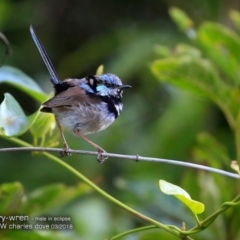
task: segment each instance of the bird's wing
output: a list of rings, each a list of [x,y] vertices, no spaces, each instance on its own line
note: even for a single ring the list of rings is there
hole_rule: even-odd
[[[86,94],[86,91],[78,86],[73,86],[75,87],[71,87],[65,91],[62,92],[58,94],[52,98],[48,100],[42,104],[43,108],[48,108],[48,109],[65,106],[69,106],[83,104],[92,104],[97,103],[101,100],[97,97],[99,96],[93,96],[95,95],[90,96]]]

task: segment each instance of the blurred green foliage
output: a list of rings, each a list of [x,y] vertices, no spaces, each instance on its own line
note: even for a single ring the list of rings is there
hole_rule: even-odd
[[[108,151],[124,154],[137,154],[147,156],[193,161],[230,171],[230,159],[236,159],[235,141],[232,131],[237,120],[239,97],[239,35],[228,27],[234,26],[227,19],[227,11],[234,7],[234,1],[207,0],[185,1],[164,1],[158,0],[133,2],[125,1],[26,1],[1,0],[0,5],[0,30],[9,39],[13,52],[5,63],[19,69],[32,78],[41,86],[43,94],[52,90],[47,72],[29,34],[29,25],[33,24],[48,52],[61,78],[80,77],[94,73],[100,64],[104,64],[106,72],[112,72],[118,75],[125,84],[130,84],[134,87],[124,94],[124,110],[118,120],[105,131],[92,135],[91,139]],[[113,159],[109,159],[100,166],[92,156],[74,155],[65,159],[71,165],[87,176],[105,190],[128,205],[161,222],[178,226],[185,222],[188,229],[193,227],[192,216],[184,206],[176,200],[159,193],[158,182],[160,178],[182,187],[195,199],[204,203],[207,211],[199,218],[204,218],[219,208],[222,202],[230,200],[239,192],[239,184],[234,180],[221,176],[175,166],[141,162],[137,163]],[[127,214],[93,192],[86,194],[74,195],[76,199],[63,206],[57,205],[43,214],[68,215],[73,219],[74,231],[69,232],[62,239],[103,239],[129,229],[145,225],[140,221]],[[49,188],[54,184],[78,185],[78,180],[59,166],[39,154],[23,153],[0,153],[0,183],[22,182],[27,195],[35,192],[39,188]],[[240,209],[236,207],[219,217],[210,227],[194,238],[199,239],[240,239],[239,223]],[[36,101],[23,90],[30,85],[20,83],[22,92],[14,86],[1,83],[0,92],[1,103],[6,92],[11,93],[28,117],[39,109],[41,96]],[[58,132],[52,130],[52,119],[43,132],[49,134],[42,142],[40,138],[39,131],[41,120],[20,138],[26,141],[40,145],[44,142],[55,147],[60,137]],[[168,15],[168,7],[173,5],[183,8],[198,28],[194,30],[191,24],[186,28],[181,28],[187,35],[182,34],[175,26]],[[151,230],[124,238],[145,240],[166,239],[177,239],[167,233],[157,230]],[[69,134],[65,135],[72,149],[91,149],[88,144]],[[54,237],[36,233],[35,238],[29,237],[28,232],[18,232],[18,239],[60,239],[60,236]],[[231,11],[230,16],[239,31],[239,16],[237,11]],[[15,145],[1,138],[0,147],[10,147]],[[8,231],[7,239],[16,239],[14,231]],[[68,194],[68,187],[61,187],[62,194]],[[4,51],[4,45],[0,43],[0,58]],[[16,184],[19,194],[23,194],[20,185]],[[204,20],[213,20],[225,24],[222,25]],[[223,112],[219,111],[214,104],[218,105]],[[5,69],[0,68],[0,76]],[[51,117],[45,113],[44,119]],[[152,61],[157,58],[156,62],[152,66]],[[151,73],[150,65],[156,77]]]

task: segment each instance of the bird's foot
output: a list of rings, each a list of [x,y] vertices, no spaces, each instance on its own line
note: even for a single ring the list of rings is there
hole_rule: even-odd
[[[73,155],[69,152],[70,148],[68,146],[64,146],[64,148],[59,152],[61,157],[69,156]]]
[[[106,153],[106,151],[100,148],[99,150],[98,148],[98,151],[97,160],[100,164],[104,162],[108,157],[101,155],[104,153]]]

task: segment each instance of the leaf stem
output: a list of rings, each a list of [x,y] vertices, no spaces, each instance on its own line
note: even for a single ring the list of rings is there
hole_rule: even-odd
[[[195,214],[193,214],[198,226],[201,227],[202,225],[202,224],[199,219],[197,215]]]
[[[240,203],[240,193],[237,197],[230,202],[227,202],[223,203],[221,207],[215,212],[205,219],[206,220],[201,221],[201,228],[203,228],[203,229],[210,225],[218,216],[219,215],[223,212],[227,210],[229,208],[233,206],[239,205]],[[199,229],[199,226],[196,226],[194,227],[187,232],[190,233],[192,231]]]

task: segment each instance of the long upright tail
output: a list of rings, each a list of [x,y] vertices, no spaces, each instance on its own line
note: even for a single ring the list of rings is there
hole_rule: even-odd
[[[31,25],[30,28],[30,32],[34,42],[48,70],[51,77],[51,81],[53,84],[54,85],[61,83],[61,82],[58,77],[56,72],[50,59],[46,51],[41,42],[37,36],[35,32],[33,27]]]

